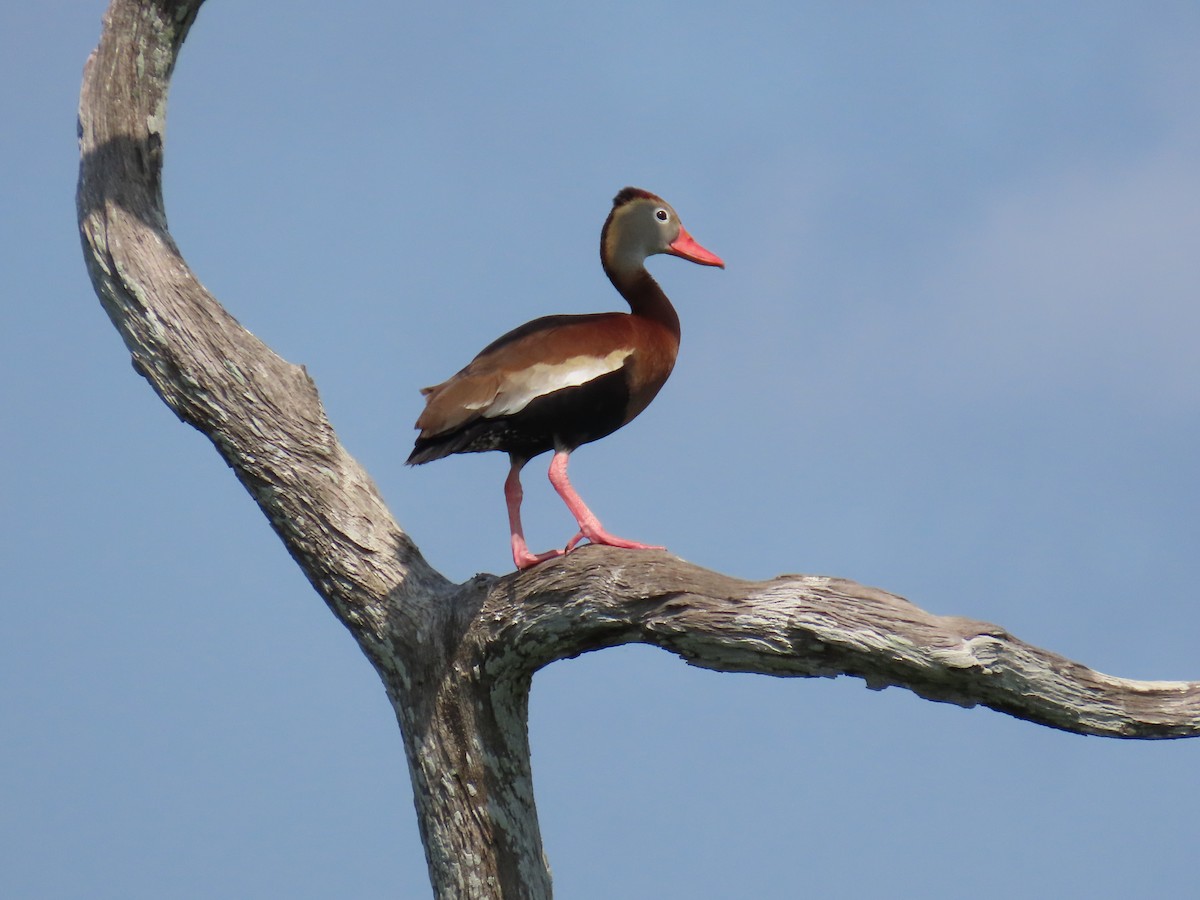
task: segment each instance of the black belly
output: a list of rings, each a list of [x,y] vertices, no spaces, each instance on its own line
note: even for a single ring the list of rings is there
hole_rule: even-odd
[[[497,450],[525,459],[559,448],[569,450],[611,434],[624,423],[630,395],[626,371],[622,368],[581,385],[565,388],[537,398],[517,413],[501,417],[476,419],[449,433],[418,439],[408,462],[412,464],[427,462],[453,454]]]

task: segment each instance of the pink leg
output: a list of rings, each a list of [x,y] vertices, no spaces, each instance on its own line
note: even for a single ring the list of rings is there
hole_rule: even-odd
[[[577,521],[580,531],[567,545],[566,550],[570,552],[584,537],[592,543],[628,549],[666,549],[659,546],[649,545],[615,536],[608,533],[571,485],[567,473],[569,451],[556,451],[552,460],[549,471],[550,481]]]
[[[524,536],[520,516],[520,508],[523,497],[523,490],[518,476],[525,462],[513,460],[508,477],[505,482],[504,489],[511,533],[511,543],[514,562],[518,570],[526,569],[544,561],[564,554],[565,550],[554,550],[539,554],[534,554],[529,551]]]

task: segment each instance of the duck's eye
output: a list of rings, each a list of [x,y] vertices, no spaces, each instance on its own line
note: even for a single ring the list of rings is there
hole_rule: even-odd
[[[655,216],[659,221],[664,222],[668,221],[670,218],[669,212],[664,208],[659,207],[655,212]]]

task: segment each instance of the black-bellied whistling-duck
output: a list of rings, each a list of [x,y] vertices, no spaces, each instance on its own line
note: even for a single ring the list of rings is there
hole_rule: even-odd
[[[666,253],[704,265],[724,267],[724,262],[694,241],[671,206],[650,192],[628,187],[618,192],[601,234],[601,265],[612,283],[629,304],[632,312],[549,316],[530,321],[493,342],[447,382],[423,389],[427,405],[415,424],[421,430],[407,464],[420,464],[458,453],[498,450],[508,452],[511,464],[505,487],[514,562],[520,570],[571,551],[582,540],[628,549],[662,549],[610,535],[572,487],[567,476],[568,455],[579,446],[606,436],[632,420],[652,401],[672,371],[680,340],[680,320],[668,299],[643,265],[647,256]],[[522,491],[518,473],[531,458],[553,449],[549,479],[578,522],[579,530],[563,549],[534,555],[526,546],[520,518]]]

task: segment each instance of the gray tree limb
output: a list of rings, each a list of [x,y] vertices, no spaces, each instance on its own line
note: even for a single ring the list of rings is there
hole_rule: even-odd
[[[430,567],[388,511],[368,475],[339,443],[306,371],[280,358],[229,315],[191,272],[167,230],[161,183],[166,101],[172,66],[203,0],[112,0],[100,42],[85,68],[79,115],[81,158],[77,203],[84,256],[97,293],[141,373],[171,410],[213,442],[328,606],[357,640],[383,680],[401,727],[432,884],[438,897],[550,897],[551,887],[534,805],[527,730],[529,688],[533,672],[555,660],[632,641],[657,645],[700,667],[781,676],[858,676],[871,687],[903,686],[930,700],[984,706],[1036,723],[1076,733],[1129,738],[1191,737],[1200,734],[1200,682],[1140,682],[1111,677],[1025,643],[988,623],[930,614],[892,594],[839,579],[795,575],[751,583],[700,569],[661,552],[587,547],[523,573],[453,584]]]

